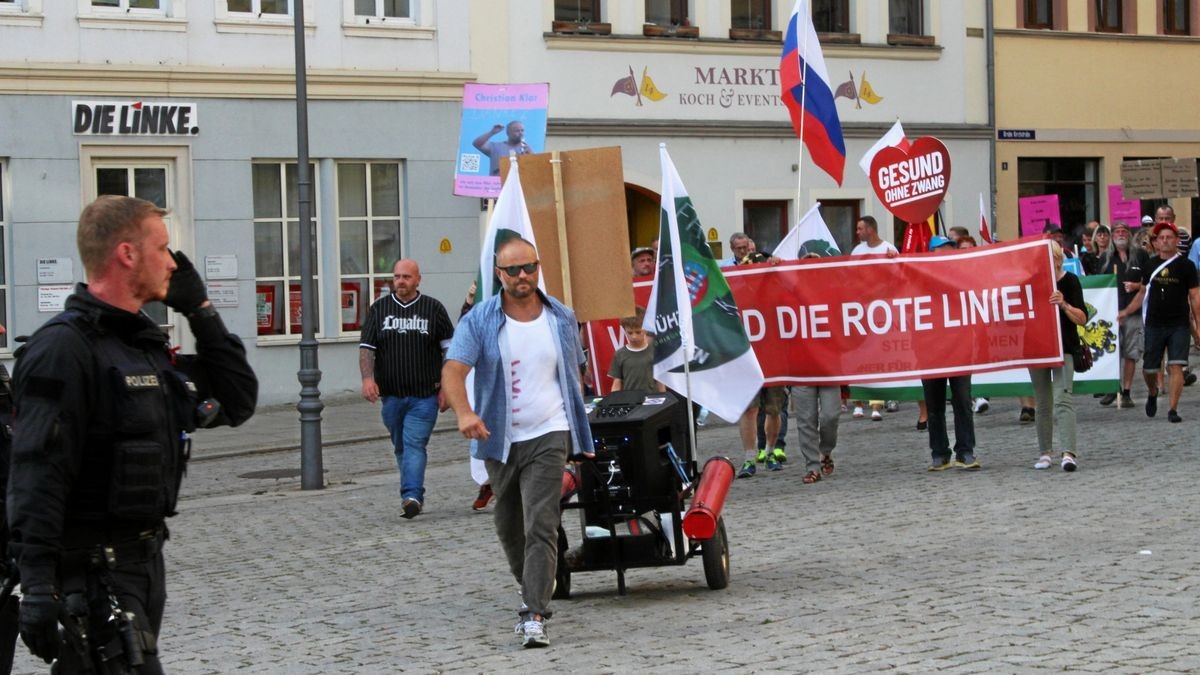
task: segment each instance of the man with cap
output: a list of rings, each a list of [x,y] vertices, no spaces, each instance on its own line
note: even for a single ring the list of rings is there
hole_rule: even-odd
[[[1155,219],[1148,215],[1144,215],[1141,220],[1141,227],[1147,227],[1151,226],[1155,223]]]
[[[1176,215],[1173,207],[1168,204],[1163,204],[1155,210],[1153,223],[1169,223],[1176,226],[1178,234],[1178,242],[1177,246],[1180,256],[1190,259],[1191,239],[1189,231],[1176,225]],[[1197,381],[1197,377],[1188,366],[1184,368],[1184,386],[1191,386]],[[1193,260],[1194,265],[1198,264]]]
[[[1152,233],[1157,256],[1151,257],[1142,270],[1142,286],[1126,311],[1142,310],[1145,335],[1143,371],[1148,390],[1145,408],[1147,416],[1154,417],[1157,411],[1158,377],[1165,350],[1169,375],[1169,422],[1176,423],[1183,421],[1176,411],[1184,383],[1184,368],[1188,362],[1188,333],[1200,344],[1200,283],[1195,266],[1178,252],[1178,231],[1173,223],[1161,220],[1154,225]]]
[[[1112,238],[1113,248],[1109,254],[1102,257],[1099,264],[1101,274],[1114,274],[1118,280],[1118,314],[1119,342],[1122,362],[1120,380],[1119,409],[1130,409],[1134,407],[1130,392],[1137,361],[1142,358],[1144,346],[1143,321],[1140,311],[1128,309],[1141,286],[1141,275],[1148,258],[1145,251],[1133,244],[1130,228],[1123,222],[1118,222],[1113,225]],[[1106,396],[1100,403],[1108,406],[1112,401]]]
[[[656,252],[654,248],[647,246],[635,248],[631,254],[631,258],[632,274],[634,278],[648,276],[653,274],[656,260]]]
[[[1043,231],[1043,235],[1049,235],[1050,239],[1058,243],[1063,249],[1065,253],[1069,254],[1068,250],[1064,242],[1064,235],[1060,226],[1056,223],[1048,222]],[[931,243],[931,251],[932,249],[932,241]]]

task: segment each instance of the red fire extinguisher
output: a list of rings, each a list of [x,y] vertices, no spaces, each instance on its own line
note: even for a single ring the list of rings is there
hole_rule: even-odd
[[[723,505],[735,474],[735,467],[729,459],[722,457],[712,457],[705,463],[690,506],[682,521],[682,529],[689,539],[702,541],[710,539],[714,536]]]

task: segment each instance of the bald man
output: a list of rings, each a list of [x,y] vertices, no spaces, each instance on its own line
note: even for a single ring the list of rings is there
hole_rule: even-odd
[[[421,277],[417,262],[402,258],[393,265],[393,292],[372,303],[363,325],[360,341],[360,369],[363,397],[372,403],[382,399],[382,419],[390,434],[400,478],[401,517],[410,519],[420,514],[425,506],[424,478],[427,458],[426,447],[440,410],[446,410],[440,384],[443,357],[453,335],[453,329],[444,306],[438,301],[419,292]]]

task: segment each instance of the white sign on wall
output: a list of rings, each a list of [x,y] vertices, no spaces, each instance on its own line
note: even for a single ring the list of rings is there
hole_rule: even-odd
[[[239,306],[240,297],[239,286],[238,282],[211,282],[207,284],[207,290],[209,299],[214,307],[235,307]]]
[[[73,286],[69,284],[65,285],[47,285],[38,287],[38,311],[41,313],[57,313],[64,309],[65,300],[73,293]]]
[[[214,255],[212,256],[205,256],[205,278],[209,280],[228,280],[237,279],[238,274],[237,255]]]
[[[73,259],[68,257],[62,258],[37,258],[37,284],[69,283],[74,281],[73,274]]]

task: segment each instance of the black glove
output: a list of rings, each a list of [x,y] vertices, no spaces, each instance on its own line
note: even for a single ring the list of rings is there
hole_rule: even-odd
[[[191,261],[181,251],[171,251],[177,266],[170,279],[165,304],[176,311],[189,316],[201,305],[208,300],[205,284]]]
[[[58,625],[60,606],[59,600],[53,592],[25,592],[22,597],[19,610],[19,628],[22,639],[33,654],[43,659],[46,663],[50,663],[58,656],[60,640]]]

